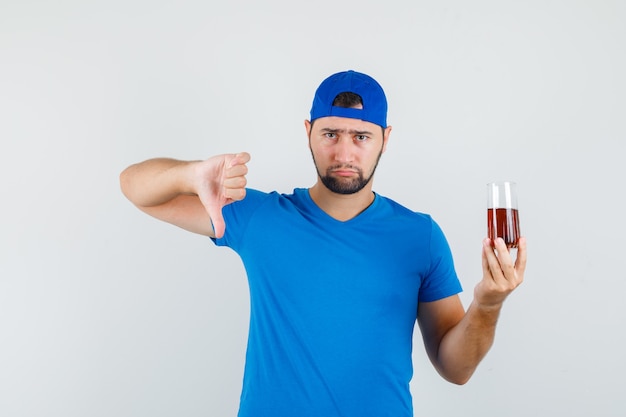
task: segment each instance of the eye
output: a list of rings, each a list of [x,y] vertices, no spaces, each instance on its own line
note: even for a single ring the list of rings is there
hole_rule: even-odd
[[[355,141],[359,142],[363,142],[370,138],[369,137],[365,135],[356,135],[355,137]]]
[[[335,139],[337,137],[336,134],[337,133],[327,132],[324,134],[324,138],[325,137],[329,139]]]

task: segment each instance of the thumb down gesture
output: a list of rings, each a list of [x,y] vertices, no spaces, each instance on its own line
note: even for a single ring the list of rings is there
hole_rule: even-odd
[[[246,175],[248,171],[247,165],[251,156],[245,152],[241,153],[217,155],[197,164],[195,173],[196,183],[195,188],[198,195],[211,220],[215,237],[220,239],[224,235],[226,227],[221,208],[235,201],[242,200],[246,194]]]

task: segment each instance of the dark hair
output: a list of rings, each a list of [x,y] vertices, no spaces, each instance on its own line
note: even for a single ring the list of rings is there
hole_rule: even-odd
[[[350,92],[342,92],[337,95],[334,100],[332,104],[334,106],[340,107],[351,108],[355,107],[359,105],[363,105],[362,97],[360,95]]]

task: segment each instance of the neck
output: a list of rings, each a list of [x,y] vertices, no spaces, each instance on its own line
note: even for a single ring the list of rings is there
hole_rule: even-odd
[[[372,190],[371,182],[361,190],[353,194],[339,194],[331,191],[327,188],[318,180],[316,184],[308,190],[313,201],[325,212],[330,216],[340,221],[346,221],[354,218],[370,206],[374,199],[374,194]]]

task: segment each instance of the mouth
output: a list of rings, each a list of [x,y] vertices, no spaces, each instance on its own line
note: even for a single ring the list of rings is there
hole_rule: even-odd
[[[329,173],[340,177],[350,177],[356,175],[360,175],[360,170],[351,166],[337,166],[329,168]]]
[[[358,171],[352,169],[348,169],[342,168],[343,169],[339,169],[331,170],[332,174],[342,177],[347,177],[351,176],[358,175]]]

